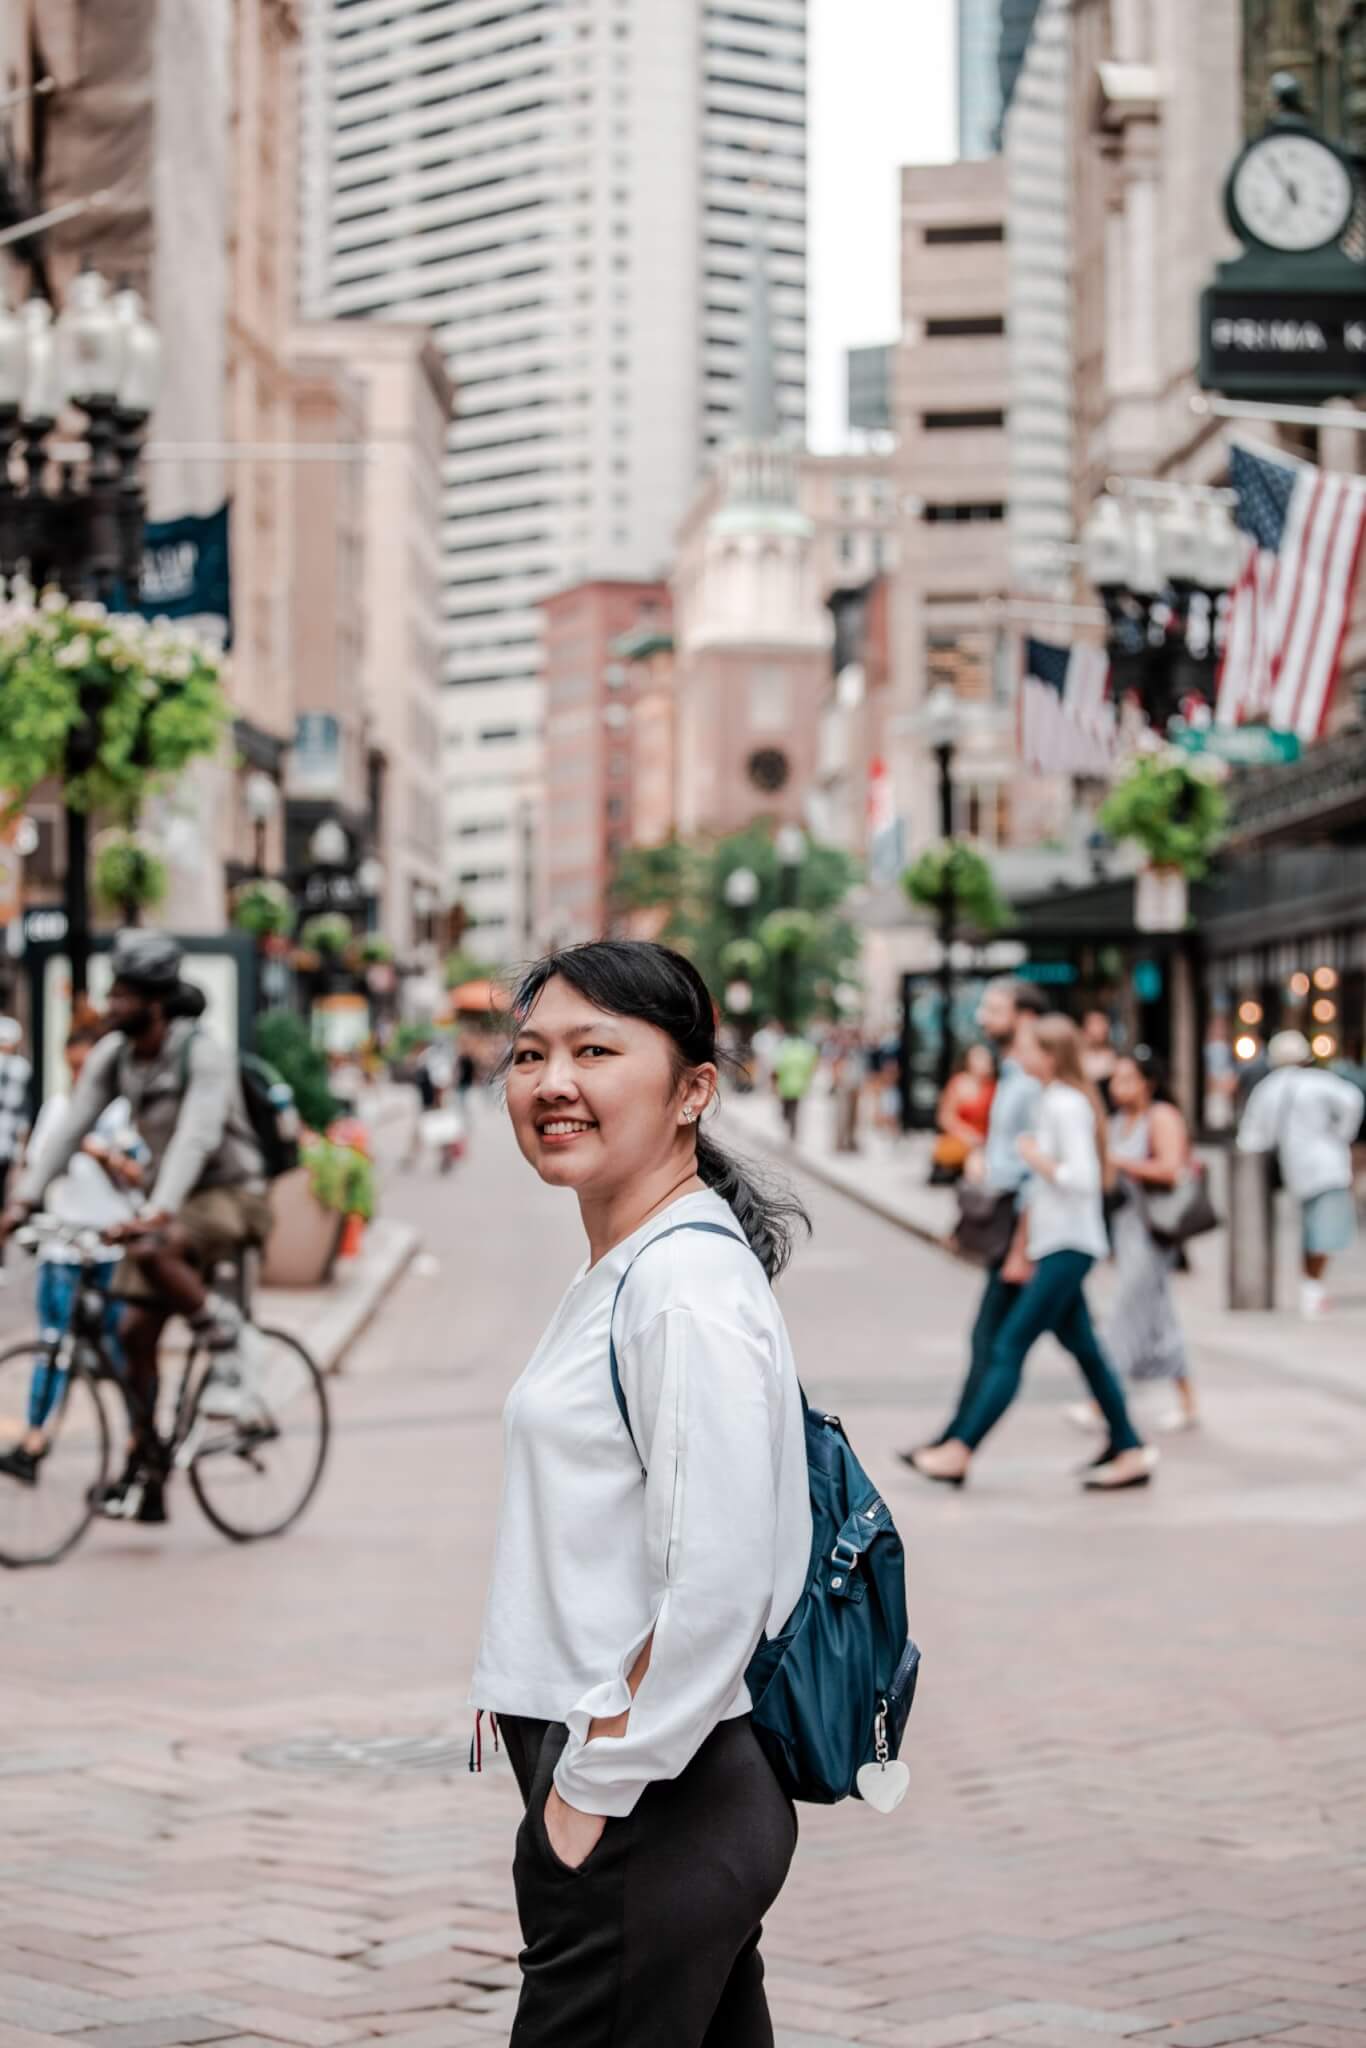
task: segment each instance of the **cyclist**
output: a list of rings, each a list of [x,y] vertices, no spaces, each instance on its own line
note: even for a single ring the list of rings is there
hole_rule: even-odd
[[[0,1226],[4,1233],[28,1218],[109,1104],[123,1095],[150,1156],[151,1192],[140,1214],[106,1233],[126,1251],[114,1289],[128,1303],[121,1330],[132,1433],[126,1470],[100,1501],[104,1513],[164,1521],[164,1453],[155,1426],[160,1335],[172,1311],[185,1315],[199,1341],[217,1356],[201,1413],[240,1418],[251,1404],[251,1334],[238,1307],[208,1285],[217,1264],[264,1242],[271,1222],[264,1162],[245,1110],[235,1059],[197,1024],[204,996],[181,978],[182,950],[168,934],[143,929],[120,932],[114,944],[107,1035],[90,1055],[64,1120],[33,1151]]]
[[[72,1230],[103,1231],[135,1214],[134,1190],[141,1185],[145,1149],[132,1130],[127,1102],[121,1096],[105,1110],[58,1180],[48,1189],[47,1208],[54,1219]],[[36,1312],[43,1346],[53,1342],[69,1327],[81,1268],[81,1255],[74,1245],[59,1238],[43,1243],[37,1266]],[[29,1398],[28,1427],[21,1441],[0,1456],[0,1473],[33,1483],[48,1443],[47,1424],[61,1394],[64,1375],[50,1371],[46,1349],[36,1353]],[[67,1036],[66,1055],[73,1088],[103,1031],[102,1021],[94,1013],[76,1018]],[[30,1138],[32,1147],[41,1148],[47,1134],[61,1122],[69,1106],[69,1096],[55,1093],[45,1101]],[[118,1342],[119,1305],[111,1300],[106,1313],[105,1332],[112,1364],[122,1369],[122,1352]],[[98,1270],[98,1285],[109,1288],[118,1260],[112,1253]]]

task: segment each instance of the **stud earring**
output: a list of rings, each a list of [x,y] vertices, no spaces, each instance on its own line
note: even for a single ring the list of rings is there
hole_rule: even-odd
[[[686,1107],[683,1112],[683,1122],[689,1125],[693,1121],[696,1113],[692,1107]]]

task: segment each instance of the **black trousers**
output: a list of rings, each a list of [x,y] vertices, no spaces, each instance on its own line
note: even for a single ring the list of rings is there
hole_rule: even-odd
[[[628,1818],[607,1820],[599,1843],[581,1866],[572,1870],[556,1857],[545,1830],[544,1807],[567,1732],[563,1725],[503,1716],[498,1722],[527,1810],[517,1835],[513,1872],[523,1939],[521,1997],[508,2048],[773,2048],[759,1947],[762,1918],[780,1891],[796,1845],[796,1818],[745,1717],[720,1723],[678,1779],[649,1786]]]

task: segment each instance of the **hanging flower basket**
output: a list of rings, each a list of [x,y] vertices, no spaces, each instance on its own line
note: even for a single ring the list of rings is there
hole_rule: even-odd
[[[65,802],[80,811],[106,809],[131,815],[151,783],[176,776],[194,759],[216,751],[231,717],[216,656],[201,641],[164,621],[148,621],[135,614],[110,614],[101,603],[72,602],[60,591],[47,591],[38,602],[22,587],[0,610],[0,785],[14,810],[46,778],[60,781]]]
[[[1009,907],[999,892],[989,861],[977,848],[962,839],[942,840],[926,849],[902,876],[902,885],[909,899],[922,908],[939,910],[950,892],[956,921],[984,932],[996,930],[1010,921]]]
[[[351,944],[354,937],[353,927],[345,916],[337,912],[323,912],[308,919],[301,928],[299,935],[301,945],[304,949],[334,961],[340,958]]]
[[[1225,773],[1220,763],[1202,761],[1171,749],[1139,757],[1111,792],[1097,815],[1100,827],[1112,840],[1131,840],[1144,851],[1152,871],[1177,870],[1187,881],[1204,875],[1225,832],[1228,802],[1219,783]]]
[[[241,883],[232,895],[233,922],[237,927],[263,942],[284,937],[292,930],[295,916],[295,901],[289,890],[280,882],[264,878],[257,878]]]
[[[168,884],[167,867],[145,835],[119,829],[100,834],[94,844],[93,888],[101,905],[129,919],[160,904],[166,896]]]

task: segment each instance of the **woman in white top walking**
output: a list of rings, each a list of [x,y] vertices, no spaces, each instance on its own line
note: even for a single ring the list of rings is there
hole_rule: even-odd
[[[783,1884],[796,1841],[795,1815],[753,1735],[744,1672],[762,1635],[780,1630],[803,1591],[812,1537],[801,1399],[786,1329],[769,1284],[786,1263],[799,1207],[755,1185],[699,1128],[717,1081],[714,1005],[698,973],[682,956],[644,941],[601,941],[553,955],[533,968],[518,991],[506,1098],[520,1148],[544,1180],[577,1194],[590,1252],[506,1403],[504,1491],[471,1704],[496,1715],[527,1809],[516,1843],[514,1880],[525,1945],[514,2048],[764,2048],[772,2042],[758,1948],[761,1920]],[[609,1365],[612,1343],[639,1456],[616,1407]]]
[[[956,1486],[964,1482],[975,1450],[1016,1398],[1027,1354],[1041,1335],[1053,1332],[1076,1359],[1107,1426],[1108,1440],[1098,1459],[1085,1471],[1083,1484],[1090,1490],[1114,1491],[1147,1484],[1157,1459],[1134,1430],[1120,1386],[1097,1341],[1084,1294],[1084,1282],[1096,1260],[1108,1252],[1102,1205],[1105,1150],[1104,1109],[1082,1066],[1080,1033],[1068,1017],[1055,1012],[1025,1026],[1015,1056],[1044,1086],[1035,1133],[1019,1139],[1019,1150],[1030,1171],[1024,1210],[1025,1254],[1032,1269],[995,1338],[986,1374],[948,1442],[916,1451],[911,1462],[924,1477]]]

